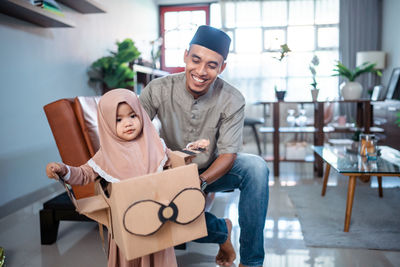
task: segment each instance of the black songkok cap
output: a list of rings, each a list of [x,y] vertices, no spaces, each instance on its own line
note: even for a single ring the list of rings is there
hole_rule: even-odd
[[[220,30],[206,25],[201,25],[197,30],[193,38],[190,43],[190,45],[195,44],[200,45],[216,52],[220,54],[226,60],[229,50],[231,39],[226,33]]]

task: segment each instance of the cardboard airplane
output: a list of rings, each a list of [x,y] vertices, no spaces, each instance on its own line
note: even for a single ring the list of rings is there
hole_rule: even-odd
[[[76,200],[72,192],[64,182],[64,185],[77,211],[105,226],[127,259],[130,260],[199,238],[207,236],[207,232],[204,213],[205,205],[205,197],[200,188],[197,165],[190,162],[194,156],[190,153],[186,153],[178,151],[173,151],[170,156],[172,168],[159,173],[155,173],[124,180],[117,183],[111,183],[106,187],[101,186],[100,183],[96,183],[97,195],[90,197]]]

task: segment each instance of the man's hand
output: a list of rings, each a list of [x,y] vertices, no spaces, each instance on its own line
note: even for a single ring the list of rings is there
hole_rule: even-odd
[[[205,151],[207,150],[210,143],[211,142],[207,139],[202,139],[189,143],[186,147],[186,149],[193,151]]]
[[[48,163],[46,167],[46,174],[49,178],[58,180],[60,175],[62,177],[65,176],[67,174],[68,170],[64,164],[57,163],[55,162],[50,162],[52,163]]]

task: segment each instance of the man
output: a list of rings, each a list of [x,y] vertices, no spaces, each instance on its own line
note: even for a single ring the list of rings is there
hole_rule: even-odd
[[[200,26],[190,43],[190,47],[184,53],[185,72],[166,76],[152,81],[143,91],[140,97],[141,103],[152,119],[157,115],[161,122],[162,128],[160,134],[170,149],[179,150],[190,142],[201,139],[208,139],[210,142],[208,150],[195,158],[194,162],[198,164],[202,187],[205,192],[218,192],[237,188],[241,191],[239,203],[239,224],[241,229],[240,240],[240,266],[262,266],[264,258],[263,233],[268,203],[268,179],[269,171],[264,160],[256,155],[238,153],[242,145],[242,140],[245,100],[241,93],[218,76],[226,67],[226,59],[229,52],[230,39],[227,34],[217,29],[207,26]],[[202,238],[197,242],[211,242],[220,244],[220,250],[215,261],[220,265],[229,266],[233,263],[235,256],[230,240],[231,223],[227,220],[217,219],[214,215],[206,213],[207,227],[209,234],[206,238]]]

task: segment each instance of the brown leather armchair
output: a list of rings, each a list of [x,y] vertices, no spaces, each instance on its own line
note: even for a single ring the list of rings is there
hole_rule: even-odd
[[[77,97],[73,99],[63,99],[56,101],[44,106],[44,110],[46,115],[62,160],[66,164],[73,166],[79,166],[85,163],[96,153],[99,148],[99,140],[97,126],[97,105],[100,99],[100,95],[93,97]],[[74,206],[65,192],[51,199],[43,204],[43,208],[40,212],[40,220],[41,244],[53,244],[57,239],[59,223],[61,220],[78,221],[92,221],[89,218],[76,212]],[[83,186],[72,186],[76,199],[83,198],[94,195],[94,183]],[[215,194],[207,194],[206,205],[206,210],[210,209]],[[176,248],[186,248],[184,243]]]
[[[95,154],[99,147],[99,140],[97,130],[97,104],[100,98],[98,95],[94,97],[77,97],[73,99],[63,99],[56,101],[44,106],[44,110],[46,115],[60,154],[62,161],[66,164],[73,166],[79,166],[85,163]],[[60,220],[86,221],[90,220],[85,216],[78,214],[65,192],[42,204],[43,208],[40,213],[41,244],[53,244],[57,239],[58,228]],[[73,186],[73,191],[77,199],[90,196],[94,194],[94,183],[83,186]]]

